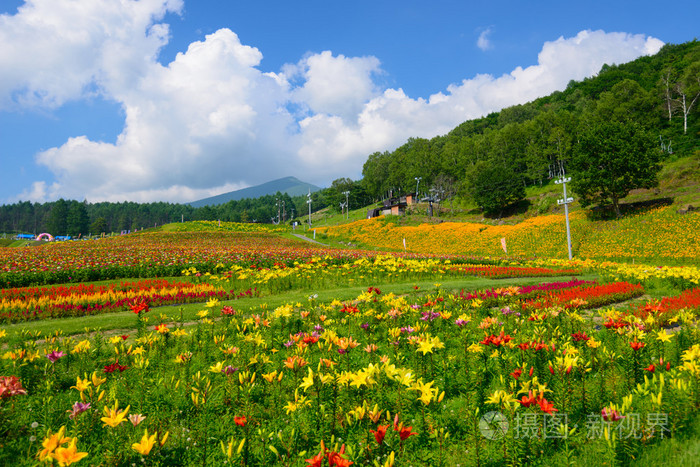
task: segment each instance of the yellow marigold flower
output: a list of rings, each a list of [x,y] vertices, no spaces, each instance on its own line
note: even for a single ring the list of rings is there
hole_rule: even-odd
[[[156,432],[149,436],[146,428],[145,432],[139,443],[132,444],[132,449],[138,452],[142,455],[148,455],[155,443]]]

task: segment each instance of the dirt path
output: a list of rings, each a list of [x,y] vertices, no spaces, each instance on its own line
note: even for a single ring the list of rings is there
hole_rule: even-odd
[[[328,245],[321,243],[313,239],[311,239],[303,235],[294,233],[293,235],[298,238],[312,243],[324,246],[328,246]]]

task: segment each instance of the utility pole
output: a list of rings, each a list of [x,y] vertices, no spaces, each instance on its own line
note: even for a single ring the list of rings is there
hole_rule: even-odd
[[[280,202],[279,198],[276,198],[277,216],[277,224],[281,223],[280,222]]]
[[[565,172],[562,161],[560,161],[560,179],[555,181],[556,184],[562,184],[563,188],[563,199],[558,199],[557,201],[558,205],[564,205],[566,224],[567,239],[568,251],[568,256],[569,260],[572,260],[572,252],[571,239],[569,219],[568,210],[568,204],[572,203],[575,200],[571,197],[567,197],[566,183],[571,181],[571,178],[565,176]]]
[[[346,191],[341,194],[344,194],[346,197],[345,207],[346,211],[346,219],[350,220],[349,219],[349,191]]]
[[[417,203],[419,198],[418,195],[418,189],[419,183],[422,179],[422,177],[414,177],[417,183],[416,184],[416,190],[415,197],[416,195],[416,200],[415,202]]]
[[[310,188],[307,197],[308,198],[306,202],[307,202],[309,209],[309,220],[308,218],[309,227],[311,227],[311,205],[312,201],[311,197]]]

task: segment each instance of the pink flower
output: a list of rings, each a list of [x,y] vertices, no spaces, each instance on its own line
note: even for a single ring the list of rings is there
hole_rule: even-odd
[[[52,351],[52,352],[46,355],[46,358],[53,363],[54,363],[66,354],[61,351]]]
[[[601,414],[604,420],[606,421],[610,421],[614,422],[626,417],[619,414],[616,410],[606,407],[602,409]]]
[[[141,423],[146,418],[144,415],[140,414],[132,414],[128,416],[129,420],[132,424],[135,427]]]
[[[72,410],[66,411],[70,413],[69,417],[71,420],[81,413],[91,408],[91,403],[87,403],[75,402],[72,408]]]

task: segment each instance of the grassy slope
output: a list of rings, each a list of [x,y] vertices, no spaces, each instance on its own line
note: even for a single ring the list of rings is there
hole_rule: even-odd
[[[700,207],[700,155],[666,162],[661,170],[659,187],[651,190],[634,190],[622,203],[623,219],[611,219],[606,209],[583,209],[576,201],[570,206],[574,256],[578,257],[665,264],[695,264],[700,256],[693,251],[696,242],[693,238],[699,211],[681,217],[676,211],[689,205]],[[423,226],[423,230],[430,235],[440,235],[436,228],[432,230],[426,226],[447,222],[455,222],[470,225],[481,224],[484,235],[489,235],[490,227],[503,227],[499,235],[508,237],[508,244],[514,247],[510,253],[517,256],[547,256],[564,257],[566,252],[563,215],[560,222],[548,232],[526,229],[525,221],[541,226],[539,215],[564,214],[555,201],[561,196],[561,186],[552,184],[528,188],[526,200],[515,206],[502,219],[486,218],[466,201],[455,200],[450,210],[450,203],[443,203],[440,214],[428,219],[425,213],[427,205],[408,206],[407,215],[399,217],[387,216],[384,222],[392,227],[412,227]],[[382,250],[401,250],[400,239],[390,242],[382,237],[377,243],[359,233],[362,229],[350,224],[345,230],[343,225],[365,218],[368,206],[351,212],[349,218],[325,210],[320,211],[311,217],[317,228],[330,227],[333,236],[321,236],[324,242]],[[478,252],[479,244],[459,252],[457,248],[451,252],[473,255],[502,255],[499,246],[489,239],[490,250]],[[429,246],[423,245],[414,251],[426,253]],[[511,231],[507,226],[518,226],[524,230]],[[667,208],[662,212],[653,210],[654,206]],[[444,248],[436,253],[448,253]],[[650,233],[650,224],[656,230]],[[472,234],[465,234],[469,240]]]

